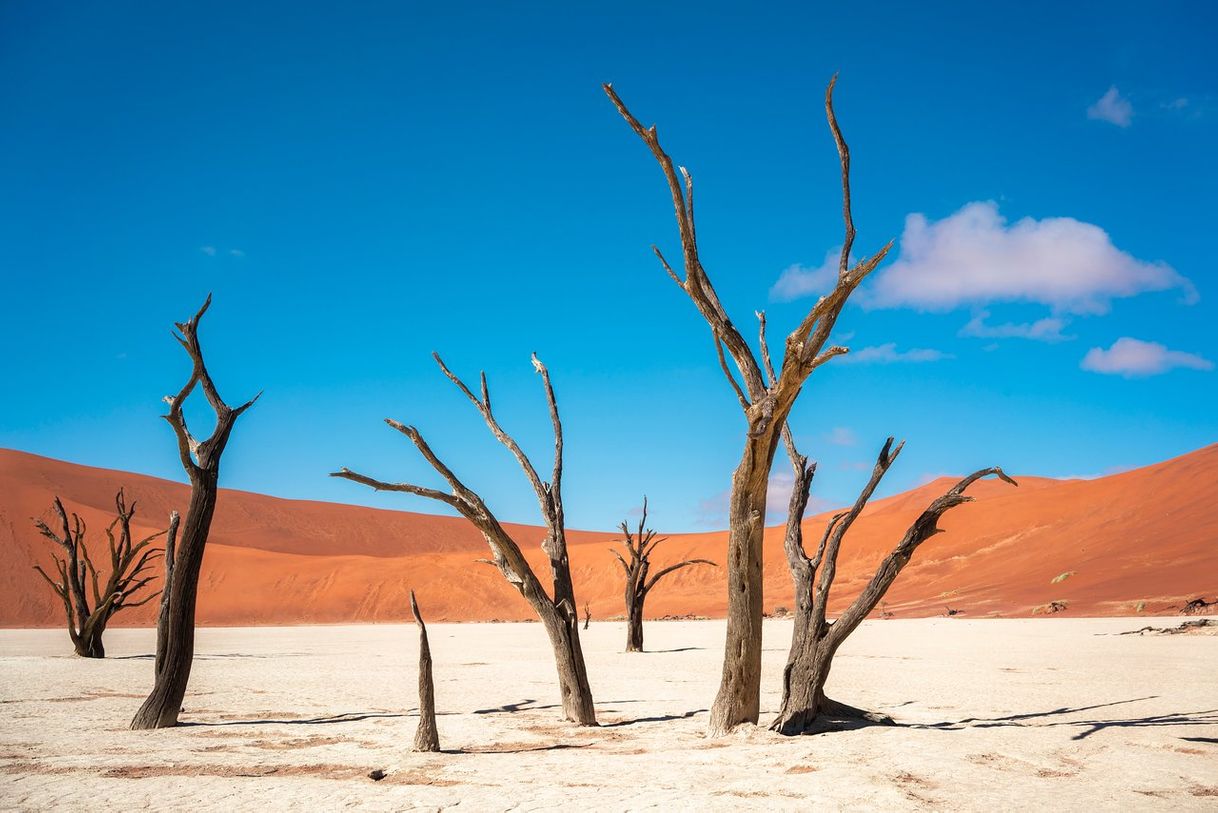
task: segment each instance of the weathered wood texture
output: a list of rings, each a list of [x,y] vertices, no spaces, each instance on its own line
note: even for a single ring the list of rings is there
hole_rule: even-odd
[[[945,512],[974,498],[963,493],[975,481],[992,474],[1013,485],[1017,484],[997,466],[974,472],[930,504],[914,522],[890,554],[882,560],[871,580],[835,621],[827,620],[826,613],[843,539],[904,447],[889,437],[879,454],[869,479],[851,507],[830,517],[814,555],[808,556],[803,543],[802,523],[816,466],[798,452],[789,428],[783,427],[783,437],[796,480],[789,503],[784,548],[795,589],[794,622],[791,645],[783,676],[781,709],[770,728],[784,734],[816,733],[854,719],[889,724],[892,719],[826,698],[824,690],[837,649],[879,603],[917,548],[940,530],[936,523]]]
[[[210,294],[200,309],[188,322],[175,324],[179,332],[174,336],[186,351],[192,363],[191,375],[177,394],[164,397],[170,409],[164,417],[175,431],[180,461],[191,483],[191,495],[169,573],[172,582],[168,585],[169,600],[164,612],[164,624],[158,619],[157,662],[154,687],[132,721],[131,729],[165,728],[176,725],[192,668],[197,594],[200,570],[217,498],[220,461],[237,419],[257,401],[257,396],[234,409],[223,401],[206,367],[197,326],[211,304]],[[215,416],[216,424],[211,435],[200,442],[189,432],[182,407],[196,387],[200,387]]]
[[[414,591],[410,590],[411,611],[418,628],[419,642],[418,671],[419,718],[412,750],[419,752],[440,752],[440,745],[436,719],[432,659],[426,627],[419,611]]]
[[[70,521],[62,500],[55,496],[53,507],[61,531],[55,531],[42,519],[34,520],[39,533],[63,550],[62,558],[52,552],[58,579],[52,578],[39,564],[33,567],[48,583],[63,602],[68,632],[76,654],[83,657],[101,658],[105,656],[103,637],[108,621],[122,609],[141,606],[161,594],[159,590],[133,602],[134,597],[156,576],[144,573],[162,553],[161,549],[149,547],[153,541],[166,533],[161,531],[134,542],[130,524],[136,512],[136,501],[126,502],[124,491],[120,488],[115,497],[116,517],[105,530],[110,554],[109,573],[104,582],[88,551],[85,522],[73,511]]]
[[[383,482],[345,468],[331,474],[383,491],[403,492],[436,500],[453,507],[481,531],[491,550],[493,564],[534,609],[546,630],[554,652],[564,718],[581,725],[596,726],[595,711],[579,636],[579,620],[568,556],[561,491],[563,467],[563,432],[554,392],[547,368],[534,354],[531,361],[543,384],[554,435],[553,465],[549,481],[544,481],[516,441],[501,427],[493,412],[485,373],[480,376],[480,395],[475,395],[463,381],[450,371],[438,354],[432,354],[443,373],[475,407],[494,436],[512,453],[534,490],[547,532],[540,546],[549,558],[553,589],[549,593],[525,559],[519,547],[478,494],[468,488],[434,452],[417,429],[388,418],[386,424],[408,437],[425,459],[449,485],[450,492],[411,484]]]
[[[762,539],[769,476],[782,427],[804,383],[815,368],[848,349],[828,344],[829,337],[850,295],[887,255],[891,241],[872,255],[851,263],[851,251],[855,237],[851,208],[849,174],[850,156],[833,111],[834,76],[825,94],[826,117],[839,154],[845,232],[836,282],[832,290],[820,298],[787,337],[778,375],[766,375],[747,341],[728,316],[702,264],[695,225],[692,176],[683,166],[678,169],[661,146],[655,125],[647,128],[631,113],[610,84],[603,89],[634,132],[640,137],[661,166],[673,203],[682,252],[684,276],[678,275],[657,247],[652,248],[666,272],[689,297],[710,328],[718,360],[744,413],[746,429],[741,460],[733,474],[729,502],[728,557],[728,617],[724,662],[719,690],[711,710],[709,733],[720,735],[743,723],[756,723],[759,715],[762,635]],[[725,350],[744,384],[739,383],[725,359]]]

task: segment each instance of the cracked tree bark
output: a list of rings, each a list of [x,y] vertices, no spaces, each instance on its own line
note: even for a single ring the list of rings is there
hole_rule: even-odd
[[[437,752],[441,750],[436,722],[432,660],[426,627],[420,614],[413,588],[410,592],[411,611],[418,629],[419,641],[418,673],[419,721],[414,739],[413,750],[417,752]]]
[[[53,506],[62,530],[58,534],[43,519],[34,520],[39,533],[63,549],[63,559],[52,553],[59,579],[55,581],[39,564],[33,567],[48,583],[63,602],[69,635],[77,655],[90,658],[105,658],[103,636],[109,620],[122,609],[141,606],[161,594],[159,590],[138,601],[131,601],[155,576],[143,574],[163,551],[148,546],[166,531],[159,531],[137,542],[132,539],[131,522],[136,512],[136,501],[127,504],[123,490],[119,489],[115,497],[116,517],[105,530],[109,545],[110,571],[103,587],[99,572],[91,559],[85,539],[86,525],[79,515],[73,512],[70,520],[61,500],[55,496]],[[91,603],[85,588],[87,583],[91,589]]]
[[[553,467],[549,482],[544,481],[516,441],[502,429],[493,413],[485,374],[480,375],[481,395],[476,395],[446,366],[438,354],[432,354],[443,373],[477,409],[495,438],[512,453],[534,490],[547,531],[541,544],[550,564],[552,592],[548,592],[525,559],[519,547],[477,493],[468,488],[433,451],[416,428],[388,418],[385,423],[408,437],[425,459],[448,484],[450,492],[410,484],[383,482],[345,468],[331,474],[383,491],[403,492],[433,499],[453,507],[480,530],[492,551],[492,563],[533,608],[545,628],[554,653],[564,718],[580,725],[596,726],[596,717],[579,636],[579,620],[568,555],[561,490],[563,459],[562,425],[548,371],[534,353],[531,360],[536,372],[541,376],[554,435]]]
[[[168,638],[169,612],[171,590],[176,550],[176,541],[180,520],[180,514],[175,510],[171,512],[164,553],[164,573],[156,628],[157,638],[154,666],[154,676],[160,675],[164,664]]]
[[[625,576],[625,604],[627,612],[627,635],[626,652],[643,652],[643,620],[644,604],[647,596],[661,578],[682,568],[697,564],[716,566],[713,561],[702,559],[685,560],[662,569],[648,580],[651,565],[650,556],[656,547],[668,538],[657,538],[655,531],[645,528],[648,510],[648,499],[644,496],[642,514],[635,533],[631,532],[625,520],[620,525],[624,538],[618,541],[627,550],[629,561],[616,550],[610,549],[622,566]]]
[[[974,472],[928,506],[878,567],[869,583],[835,622],[825,619],[842,540],[903,448],[890,437],[879,454],[870,477],[851,508],[833,515],[827,524],[814,556],[808,556],[803,545],[802,523],[816,466],[798,452],[789,428],[784,426],[783,437],[795,477],[783,545],[794,585],[796,605],[791,645],[783,676],[782,704],[770,729],[789,735],[816,733],[855,719],[891,725],[891,718],[826,698],[824,690],[836,652],[843,642],[876,607],[919,546],[941,530],[937,526],[938,519],[949,510],[973,499],[963,493],[974,481],[993,474],[1013,486],[1017,483],[996,466]]]
[[[200,320],[211,304],[210,294],[200,309],[188,322],[175,324],[180,334],[174,334],[193,362],[189,378],[177,395],[165,397],[169,410],[165,418],[173,428],[177,439],[180,461],[191,482],[191,496],[171,568],[167,566],[169,600],[163,611],[165,624],[158,618],[157,660],[154,687],[132,721],[131,729],[152,729],[176,726],[192,668],[198,579],[217,498],[220,460],[237,419],[257,401],[259,395],[233,410],[222,400],[206,367],[197,331]],[[199,442],[189,432],[183,412],[183,405],[196,386],[200,386],[216,418],[215,428],[208,438]]]
[[[835,118],[832,100],[835,76],[825,93],[826,117],[839,154],[845,233],[834,290],[821,297],[787,338],[778,377],[765,375],[751,347],[728,316],[702,264],[695,225],[692,175],[683,167],[677,168],[661,146],[655,126],[645,128],[624,104],[611,85],[603,86],[614,106],[659,162],[672,199],[682,251],[684,278],[677,274],[657,247],[652,248],[665,271],[689,297],[709,326],[720,365],[745,415],[746,427],[743,452],[732,478],[729,502],[728,557],[728,622],[720,687],[710,713],[709,734],[720,735],[743,723],[757,724],[759,713],[762,635],[762,538],[769,478],[781,429],[805,381],[815,368],[848,349],[828,344],[829,337],[850,295],[887,255],[891,241],[870,257],[852,263],[850,255],[855,236],[851,210],[849,177],[850,155]],[[728,365],[725,350],[743,381],[742,387]]]

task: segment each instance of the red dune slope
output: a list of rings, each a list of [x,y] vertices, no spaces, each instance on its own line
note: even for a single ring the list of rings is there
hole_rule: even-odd
[[[950,607],[969,616],[1028,615],[1052,601],[1065,602],[1068,615],[1168,613],[1188,599],[1218,591],[1218,444],[1163,463],[1100,479],[1062,481],[1024,477],[1018,489],[987,481],[973,487],[977,502],[956,509],[941,523],[946,532],[924,544],[889,594],[886,608],[896,616],[936,615]],[[493,568],[473,562],[487,553],[482,537],[462,519],[316,502],[287,500],[223,489],[204,563],[199,603],[199,622],[220,625],[401,621],[408,614],[406,592],[414,586],[436,620],[528,619],[531,611]],[[56,493],[89,523],[91,540],[100,549],[118,485],[139,502],[138,531],[159,530],[172,507],[185,508],[187,486],[145,476],[82,466],[0,449],[0,626],[55,626],[62,623],[62,606],[31,566],[49,562],[49,544],[35,532],[30,517],[50,518],[49,507]],[[945,479],[870,505],[843,545],[832,609],[851,598],[922,508],[952,483]],[[622,614],[620,569],[608,551],[612,533],[570,532],[571,558],[579,597],[601,619]],[[722,568],[690,567],[669,576],[648,600],[648,615],[687,614],[722,616],[727,606]],[[782,528],[767,529],[765,561],[767,609],[794,604],[782,550]],[[657,565],[693,556],[723,562],[725,534],[675,534],[656,551]],[[540,528],[509,526],[541,573]],[[152,603],[115,617],[122,624],[148,624],[156,606]],[[805,532],[814,545],[828,515],[809,518]]]

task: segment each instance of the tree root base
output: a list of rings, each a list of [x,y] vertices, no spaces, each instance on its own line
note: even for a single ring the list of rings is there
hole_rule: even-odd
[[[769,729],[788,736],[803,735],[810,735],[835,731],[852,730],[876,725],[895,726],[896,722],[888,715],[858,708],[825,697],[820,706],[819,712],[812,713],[807,710],[791,713],[782,713],[771,725]]]

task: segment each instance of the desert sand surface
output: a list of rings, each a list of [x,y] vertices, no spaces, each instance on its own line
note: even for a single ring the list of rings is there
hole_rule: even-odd
[[[538,624],[431,624],[442,754],[413,754],[417,638],[413,626],[385,625],[201,630],[181,728],[132,733],[126,726],[151,684],[153,631],[127,628],[106,633],[111,657],[96,662],[72,657],[62,630],[0,630],[0,807],[7,809],[331,810],[351,806],[372,810],[439,809],[507,810],[590,809],[883,809],[1213,810],[1218,802],[1218,636],[1115,635],[1145,625],[1143,618],[976,620],[952,619],[869,621],[849,640],[837,660],[828,688],[834,698],[892,714],[900,724],[787,739],[757,727],[714,741],[702,736],[720,670],[723,621],[649,623],[647,653],[623,654],[624,625],[596,622],[583,635],[601,728],[582,729],[558,721],[554,670],[543,631]],[[773,714],[790,625],[771,619],[765,623],[763,721]],[[388,773],[379,783],[366,776],[375,768]]]
[[[1056,480],[1019,475],[1020,488],[984,480],[969,490],[977,499],[945,516],[942,533],[922,547],[886,597],[886,609],[897,618],[941,615],[950,607],[968,617],[1031,616],[1052,602],[1062,603],[1065,616],[1170,615],[1189,600],[1218,593],[1218,444],[1149,467],[1091,480]],[[410,586],[427,596],[429,618],[454,621],[528,620],[531,610],[494,569],[474,563],[488,551],[479,534],[462,518],[274,498],[222,488],[203,567],[197,619],[204,625],[335,623],[404,620]],[[120,485],[138,502],[137,531],[160,530],[172,508],[185,509],[187,486],[136,474],[87,467],[0,449],[0,627],[58,626],[63,609],[31,565],[50,562],[47,542],[36,533],[30,517],[50,518],[51,499],[58,494],[90,524],[95,546],[112,515],[114,493]],[[917,489],[869,504],[843,546],[835,590],[840,602],[855,593],[921,510],[955,482],[945,477]],[[581,604],[586,600],[595,619],[609,619],[623,614],[621,572],[609,549],[615,533],[569,531],[571,568]],[[648,599],[647,616],[724,616],[726,607],[725,569],[699,566],[673,573]],[[781,527],[767,528],[765,548],[765,609],[793,606],[792,587],[783,556]],[[723,559],[725,533],[672,534],[656,553],[656,566],[689,558]],[[542,563],[540,528],[508,526],[535,567]],[[156,603],[117,615],[111,625],[149,625]],[[805,534],[818,539],[828,514],[808,519]],[[567,479],[574,488],[580,474],[572,470]]]

